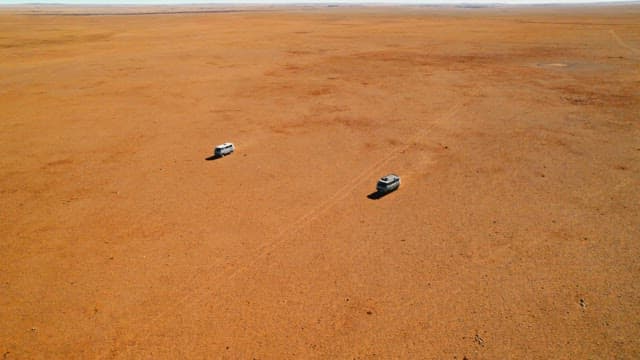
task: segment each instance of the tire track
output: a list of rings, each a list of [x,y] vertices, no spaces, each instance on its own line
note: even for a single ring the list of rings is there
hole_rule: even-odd
[[[321,215],[330,209],[349,195],[363,181],[370,178],[372,173],[383,165],[397,157],[409,148],[424,135],[425,130],[424,129],[417,131],[415,135],[404,145],[372,165],[360,172],[357,176],[353,178],[319,206],[311,210],[293,223],[278,233],[275,237],[277,240],[260,248],[258,258],[259,259],[265,256],[287,239],[284,236],[315,220]],[[460,106],[456,106],[446,117],[446,121],[455,115],[459,111]],[[230,277],[250,267],[250,264],[231,272]]]
[[[273,251],[287,241],[288,235],[314,221],[352,193],[364,179],[369,179],[374,171],[396,158],[412,146],[423,136],[427,129],[421,129],[401,147],[362,171],[322,203],[309,211],[274,236],[275,240],[258,248],[256,255],[247,257],[253,260],[232,270],[222,272],[215,278],[217,283],[222,279],[233,280],[240,274],[254,267],[254,265],[263,259]],[[153,326],[158,320],[163,318],[179,309],[186,311],[202,303],[207,294],[202,293],[198,287],[192,286],[195,291],[195,295],[188,294],[180,298],[171,306],[158,313],[153,317],[145,322],[144,330],[120,339],[119,343],[125,345],[137,339],[142,341],[152,335],[147,329]],[[457,114],[463,105],[458,105],[451,110],[441,120],[447,121]],[[202,274],[211,272],[211,267],[201,271],[189,279],[188,284],[193,284]],[[122,350],[127,358],[129,354],[128,349]],[[114,349],[109,347],[108,354]],[[99,357],[104,359],[107,354]]]
[[[621,39],[615,31],[615,30],[612,29],[608,31],[616,41],[618,45],[629,50],[633,53],[637,55],[638,54],[640,54],[640,49],[638,49],[629,45]]]

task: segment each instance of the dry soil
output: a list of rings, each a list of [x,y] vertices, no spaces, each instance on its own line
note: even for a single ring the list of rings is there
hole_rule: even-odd
[[[640,6],[553,8],[313,8],[114,8],[5,7],[0,13],[0,350],[3,359],[50,358],[194,358],[285,359],[289,358],[542,359],[640,359]],[[372,196],[377,178],[391,171],[403,177],[401,189],[377,200]],[[238,151],[222,159],[207,160],[215,145],[233,140]]]

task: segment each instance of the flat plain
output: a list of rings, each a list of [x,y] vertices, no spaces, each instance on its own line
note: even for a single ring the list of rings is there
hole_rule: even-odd
[[[640,359],[640,6],[628,6],[497,8],[392,7],[196,8],[124,8],[6,7],[0,10],[0,350],[3,359],[42,358],[209,358],[274,359],[301,358],[508,359]],[[401,189],[380,199],[371,198],[377,178],[392,171],[403,177]],[[207,160],[215,145],[228,141],[236,143],[237,152],[219,160]]]

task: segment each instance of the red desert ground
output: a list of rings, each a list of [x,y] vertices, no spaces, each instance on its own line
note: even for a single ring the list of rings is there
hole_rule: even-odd
[[[3,359],[139,358],[318,359],[640,359],[640,4],[584,7],[246,7],[3,7],[0,11],[0,350]],[[391,172],[402,177],[401,188],[383,197],[372,196],[378,178]],[[208,162],[215,146],[230,141],[237,147],[233,154]]]

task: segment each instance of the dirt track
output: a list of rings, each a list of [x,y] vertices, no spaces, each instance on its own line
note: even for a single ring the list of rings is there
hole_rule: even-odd
[[[640,358],[640,6],[580,9],[444,9],[395,8],[299,9],[257,12],[123,16],[20,15],[16,9],[0,11],[0,311],[0,354],[5,358],[423,358],[443,359],[574,358]],[[391,171],[402,176],[403,185],[397,192],[377,200],[368,199],[377,178]],[[238,152],[222,159],[207,162],[214,145],[234,141]]]

